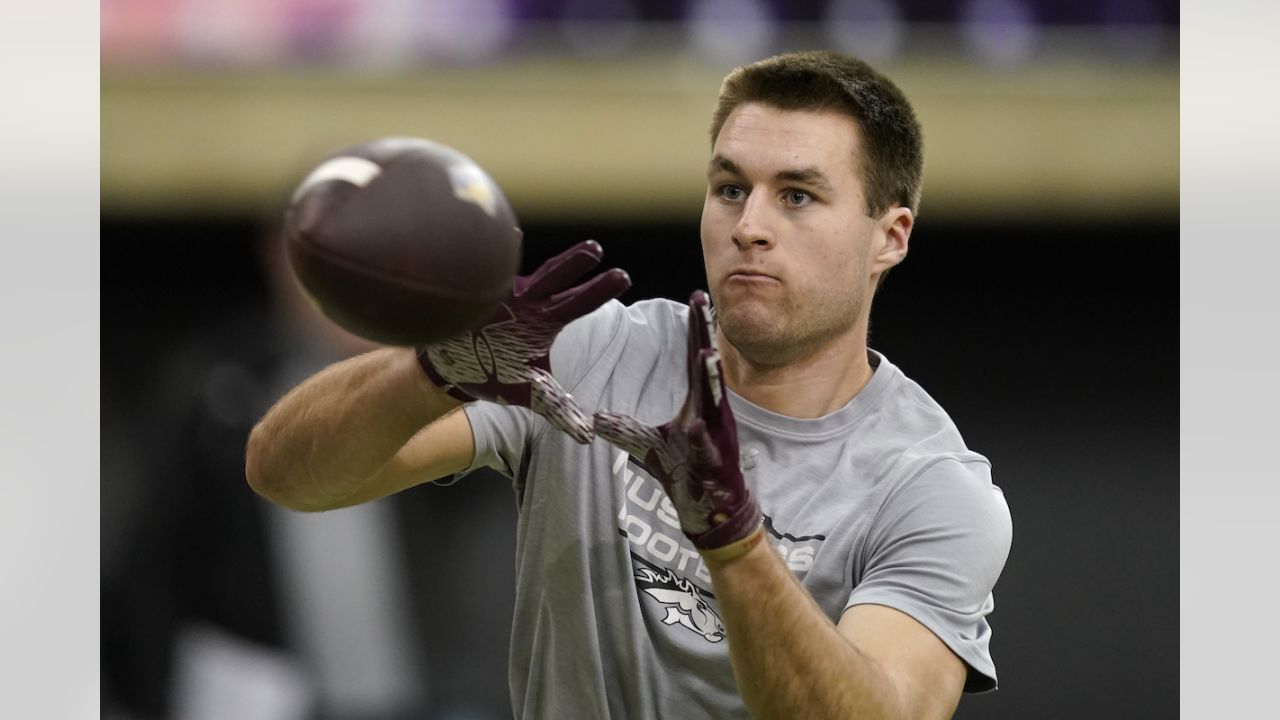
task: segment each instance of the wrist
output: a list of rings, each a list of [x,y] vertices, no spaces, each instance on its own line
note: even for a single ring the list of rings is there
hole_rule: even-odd
[[[731,563],[735,562],[762,548],[768,548],[764,527],[758,527],[752,532],[743,538],[721,547],[706,549],[702,549],[700,552],[710,569],[720,569]]]
[[[717,511],[709,520],[715,525],[702,533],[688,536],[694,545],[701,551],[727,547],[746,538],[761,527],[762,516],[754,497],[744,488],[744,496],[740,498],[736,508]]]
[[[426,378],[434,387],[461,403],[471,402],[477,398],[449,381],[441,375],[429,358],[429,348],[422,347],[415,350],[418,364]]]

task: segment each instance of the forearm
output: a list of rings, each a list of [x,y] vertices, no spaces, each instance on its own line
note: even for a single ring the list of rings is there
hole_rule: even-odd
[[[314,375],[280,399],[251,432],[246,452],[246,477],[255,491],[272,501],[298,510],[318,510],[334,507],[359,490],[362,484],[380,470],[414,434],[459,404],[430,383],[423,374],[413,351],[406,348],[385,348],[339,362]]]
[[[792,574],[769,543],[761,543],[745,554],[723,565],[709,564],[713,585],[726,628],[732,666],[739,690],[752,717],[758,720],[778,718],[897,718],[903,715],[899,698],[883,669],[840,634]]]

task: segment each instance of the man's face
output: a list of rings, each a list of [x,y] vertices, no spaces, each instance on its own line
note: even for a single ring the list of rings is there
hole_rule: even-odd
[[[709,168],[708,189],[701,221],[701,239],[710,292],[724,338],[755,363],[782,364],[838,336],[855,332],[869,298],[877,220],[866,215],[866,199],[859,169],[863,160],[859,128],[852,118],[833,112],[789,111],[750,102],[735,109],[726,120],[715,143]]]

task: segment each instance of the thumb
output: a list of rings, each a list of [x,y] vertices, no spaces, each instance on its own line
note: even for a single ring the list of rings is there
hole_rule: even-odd
[[[663,440],[659,429],[640,422],[629,416],[619,413],[605,411],[594,414],[594,430],[597,435],[624,450],[637,459],[643,461],[654,447]]]
[[[544,417],[555,427],[566,433],[581,444],[588,444],[593,438],[592,423],[573,399],[550,374],[540,369],[535,369],[530,375],[530,410]]]

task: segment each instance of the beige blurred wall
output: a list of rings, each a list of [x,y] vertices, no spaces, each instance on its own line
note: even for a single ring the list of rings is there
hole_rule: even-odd
[[[541,58],[472,68],[430,68],[412,72],[300,71],[103,70],[101,88],[101,195],[103,213],[276,212],[311,163],[343,145],[386,135],[418,135],[444,142],[472,156],[500,183],[523,218],[696,217],[704,191],[708,118],[723,71],[675,54],[596,62]],[[1178,70],[1175,63],[1128,65],[1082,59],[1001,71],[962,62],[935,59],[900,62],[885,68],[913,100],[927,133],[924,214],[958,221],[1004,215],[1058,219],[1177,216],[1179,182]]]

